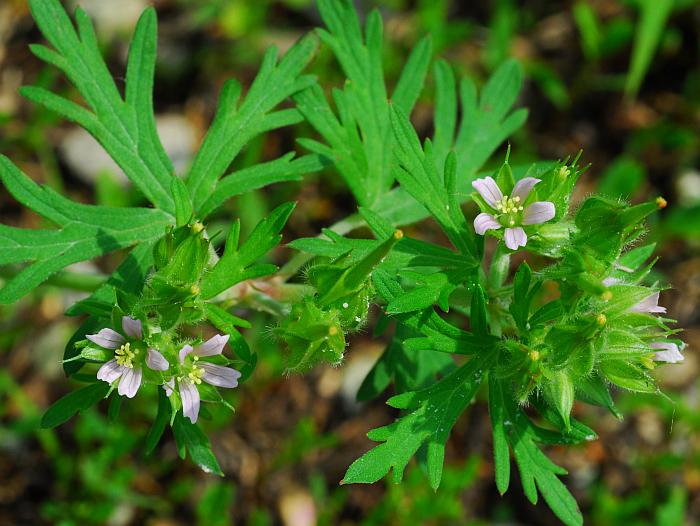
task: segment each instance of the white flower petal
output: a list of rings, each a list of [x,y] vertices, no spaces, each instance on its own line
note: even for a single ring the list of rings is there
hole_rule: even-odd
[[[483,235],[487,230],[496,229],[500,229],[501,225],[496,220],[493,215],[486,213],[481,213],[477,215],[474,221],[474,226],[475,232],[479,235]]]
[[[201,357],[213,356],[221,354],[225,345],[229,339],[230,335],[223,335],[217,334],[202,344],[195,348],[195,354]]]
[[[154,349],[148,349],[147,353],[146,362],[149,368],[156,371],[166,371],[169,367],[169,363],[161,353]]]
[[[117,364],[116,359],[112,359],[101,366],[97,373],[97,379],[104,381],[110,384],[113,382],[123,374],[126,368],[124,366]]]
[[[666,308],[658,305],[659,298],[659,294],[657,291],[629,309],[628,312],[647,313],[666,313]]]
[[[182,403],[183,416],[188,417],[193,424],[197,421],[200,405],[200,395],[195,385],[185,380],[179,382],[179,390]]]
[[[504,234],[504,240],[507,247],[512,250],[516,250],[520,247],[526,245],[527,240],[527,236],[524,231],[521,227],[516,227],[514,228],[506,228]]]
[[[239,378],[241,377],[241,373],[234,369],[205,362],[201,362],[199,365],[204,371],[202,378],[202,380],[212,385],[220,387],[229,388],[237,387]]]
[[[681,353],[679,347],[675,343],[669,342],[655,342],[649,345],[650,347],[656,349],[660,349],[660,351],[656,352],[653,359],[656,361],[661,361],[669,363],[677,363],[683,361],[684,357]]]
[[[612,277],[608,277],[603,280],[601,283],[607,287],[621,283],[622,280],[618,278]]]
[[[126,370],[122,376],[118,388],[118,392],[119,394],[128,398],[133,398],[136,394],[141,384],[142,378],[142,372],[141,368],[125,368]]]
[[[512,198],[516,197],[520,197],[520,203],[524,202],[527,198],[534,186],[542,180],[532,177],[526,177],[516,182],[511,195]]]
[[[179,360],[181,364],[184,363],[185,357],[189,354],[194,350],[192,346],[191,346],[187,344],[183,346],[179,352]]]
[[[109,328],[103,328],[96,334],[85,335],[87,339],[106,349],[118,349],[125,341],[124,336]]]
[[[128,316],[122,316],[122,327],[126,335],[138,339],[142,339],[142,324],[140,320],[132,318]]]
[[[175,385],[174,384],[174,378],[171,377],[171,378],[163,383],[163,387],[166,393],[166,396],[171,396],[174,390]]]
[[[503,198],[502,192],[493,178],[489,176],[485,178],[476,180],[472,182],[472,186],[491,207],[496,208],[496,203]]]
[[[555,216],[555,207],[553,203],[545,201],[543,202],[536,202],[527,207],[524,214],[522,224],[527,225],[540,224],[550,220]]]

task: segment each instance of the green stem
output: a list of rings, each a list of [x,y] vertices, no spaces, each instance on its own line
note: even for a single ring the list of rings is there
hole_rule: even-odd
[[[498,298],[499,294],[508,275],[510,264],[510,258],[511,252],[507,249],[503,243],[498,243],[492,257],[487,277],[488,293],[490,299],[488,307],[491,330],[494,335],[498,336],[502,335],[501,302],[502,300]]]
[[[490,268],[488,274],[488,286],[491,292],[495,292],[502,287],[508,274],[510,265],[510,256],[511,252],[506,248],[504,244],[499,242],[497,245],[491,260]]]

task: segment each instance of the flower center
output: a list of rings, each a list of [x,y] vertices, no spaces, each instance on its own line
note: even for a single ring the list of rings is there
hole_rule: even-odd
[[[197,385],[201,384],[203,375],[204,373],[204,369],[193,364],[192,370],[187,374],[187,379],[193,384]]]
[[[522,199],[518,196],[512,197],[504,196],[502,199],[496,202],[496,210],[501,213],[496,215],[496,217],[504,226],[515,226],[519,212],[523,211],[524,207],[520,203]]]
[[[123,366],[129,368],[133,368],[133,361],[137,353],[130,349],[130,343],[126,343],[115,351],[115,355],[116,359],[118,365]]]
[[[204,373],[204,368],[196,366],[199,360],[199,356],[190,353],[190,356],[192,361],[190,365],[185,364],[183,369],[181,369],[182,373],[181,376],[176,377],[180,382],[185,381],[195,385],[201,384]]]

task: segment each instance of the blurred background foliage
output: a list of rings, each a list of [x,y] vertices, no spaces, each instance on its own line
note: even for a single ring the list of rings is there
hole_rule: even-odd
[[[578,419],[595,424],[601,439],[578,448],[552,449],[553,460],[569,469],[567,480],[590,525],[666,526],[700,524],[700,383],[698,379],[700,336],[700,5],[697,0],[535,0],[521,3],[513,0],[392,0],[384,2],[356,1],[361,14],[378,6],[385,18],[387,78],[394,81],[413,43],[430,32],[436,53],[479,82],[511,55],[521,61],[528,77],[519,103],[530,109],[529,120],[511,140],[515,162],[563,158],[583,148],[583,160],[591,165],[580,186],[580,197],[594,190],[633,201],[663,194],[670,206],[653,220],[649,240],[659,242],[662,258],[655,272],[675,288],[662,295],[689,345],[684,365],[668,369],[661,379],[669,399],[618,393],[618,406],[628,418],[621,422],[593,407],[575,407]],[[448,463],[440,492],[432,493],[418,468],[411,469],[403,485],[337,486],[348,464],[370,446],[364,432],[396,416],[380,400],[366,405],[355,402],[356,389],[383,347],[367,333],[353,338],[345,365],[339,369],[321,368],[302,377],[281,377],[285,359],[269,335],[269,318],[259,313],[247,335],[259,352],[259,365],[252,380],[229,396],[236,414],[215,413],[206,425],[227,478],[213,477],[178,459],[172,436],[150,458],[141,454],[148,422],[155,412],[156,399],[91,410],[57,430],[38,430],[39,416],[50,403],[69,390],[60,365],[63,347],[77,324],[62,313],[81,293],[47,285],[17,304],[0,308],[0,525],[263,525],[558,524],[545,506],[532,507],[517,490],[500,499],[493,482],[487,408],[479,402],[457,425],[447,451]],[[276,43],[282,50],[321,21],[312,0],[158,0],[159,50],[155,97],[159,129],[176,167],[187,165],[212,116],[220,86],[231,75],[249,84],[265,47]],[[71,94],[69,84],[30,55],[27,45],[40,39],[23,0],[3,0],[0,4],[0,149],[36,179],[80,201],[120,206],[141,200],[88,136],[39,107],[28,105],[17,93],[18,86],[34,83]],[[245,230],[283,200],[299,201],[284,240],[310,235],[356,210],[338,174],[329,171],[234,200],[217,218],[223,230],[232,217],[241,216]],[[123,78],[129,36],[146,0],[83,0],[79,3],[93,16],[115,79]],[[253,143],[238,162],[242,165],[277,156],[295,147],[295,137],[313,133],[302,126],[269,134]],[[34,228],[42,221],[13,202],[5,190],[0,190],[0,222]],[[328,49],[322,49],[312,68],[326,89],[344,80]],[[430,80],[413,117],[418,130],[429,131],[432,99]],[[85,272],[109,271],[120,261],[119,254],[80,268]],[[426,222],[411,228],[415,237],[435,237],[437,229]],[[114,420],[120,410],[129,417]]]

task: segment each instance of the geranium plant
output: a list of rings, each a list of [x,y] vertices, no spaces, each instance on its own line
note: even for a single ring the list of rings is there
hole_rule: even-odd
[[[141,208],[110,208],[76,203],[32,181],[6,157],[0,157],[0,179],[16,200],[57,227],[31,231],[0,224],[0,264],[11,266],[14,274],[0,289],[0,301],[11,304],[47,280],[68,275],[67,266],[120,249],[130,250],[122,263],[94,293],[72,306],[67,314],[86,318],[64,352],[64,372],[85,385],[57,401],[44,415],[43,426],[54,427],[103,399],[138,404],[141,391],[154,388],[159,394],[158,412],[144,443],[146,453],[154,450],[167,427],[171,427],[180,451],[207,471],[222,474],[197,418],[230,407],[225,390],[251,380],[257,358],[240,331],[251,326],[239,313],[256,305],[239,292],[244,285],[254,291],[274,319],[273,333],[286,352],[288,372],[303,372],[321,363],[342,365],[348,335],[368,325],[372,304],[380,307],[375,330],[390,342],[360,388],[361,401],[380,396],[392,385],[394,394],[386,403],[402,412],[394,423],[369,431],[369,439],[380,443],[350,465],[342,483],[373,483],[391,472],[398,482],[414,455],[435,490],[440,486],[446,444],[453,426],[481,388],[487,392],[492,429],[496,486],[502,494],[509,488],[512,452],[527,499],[536,504],[539,493],[565,525],[583,523],[577,504],[559,478],[566,473],[542,452],[541,445],[578,443],[597,439],[595,431],[571,416],[575,400],[604,407],[619,417],[610,389],[658,393],[651,371],[659,365],[683,361],[682,345],[658,301],[663,285],[650,280],[654,246],[643,243],[645,217],[667,204],[662,198],[636,205],[592,194],[572,207],[571,196],[582,169],[578,159],[511,167],[508,154],[496,171],[481,171],[491,156],[526,119],[526,109],[512,109],[521,87],[521,68],[512,60],[502,65],[479,91],[467,76],[457,81],[450,65],[439,59],[431,68],[435,87],[434,134],[421,141],[409,118],[433,62],[429,37],[417,43],[391,94],[382,69],[382,19],[373,11],[362,26],[349,0],[318,0],[325,27],[303,37],[280,58],[274,48],[265,53],[258,75],[245,94],[234,79],[224,85],[215,117],[187,173],[176,174],[156,132],[152,95],[156,50],[156,16],[153,8],[143,12],[131,43],[124,93],[120,93],[101,56],[91,22],[83,10],[75,10],[75,26],[57,0],[30,0],[31,13],[51,47],[33,45],[34,54],[63,72],[83,98],[74,102],[40,87],[24,87],[21,94],[78,124],[95,137],[150,204]],[[281,204],[242,241],[239,221],[230,217],[224,244],[207,219],[233,196],[275,183],[298,179],[325,167],[342,177],[359,206],[358,213],[312,237],[289,242],[296,253],[282,269],[261,260],[277,245],[295,204]],[[294,153],[241,170],[228,171],[234,159],[254,136],[306,120],[317,136],[298,141],[305,154]],[[328,99],[314,77],[304,73],[320,42],[331,49],[349,80]],[[427,242],[405,235],[401,228],[429,217],[440,227],[449,244]],[[375,239],[349,238],[344,235],[361,226],[370,227]],[[292,277],[304,277],[304,286],[287,283]],[[519,264],[511,274],[511,257],[517,253]]]

